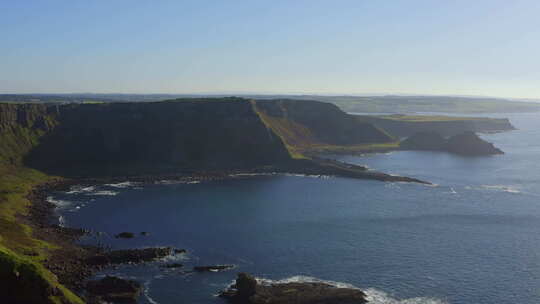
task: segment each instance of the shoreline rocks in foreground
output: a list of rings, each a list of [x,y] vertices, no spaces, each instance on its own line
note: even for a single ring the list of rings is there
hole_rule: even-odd
[[[86,290],[91,296],[90,298],[93,303],[105,303],[102,301],[117,303],[136,303],[142,291],[142,287],[140,283],[132,280],[127,280],[112,276],[107,276],[101,280],[89,281],[86,286]]]
[[[115,264],[138,263],[148,262],[163,258],[174,253],[176,251],[171,247],[159,247],[155,248],[134,249],[116,250],[99,253],[90,257],[86,261],[86,263],[93,266],[101,267]]]
[[[234,304],[336,304],[360,304],[367,303],[366,294],[360,290],[352,288],[339,288],[329,284],[317,282],[299,282],[285,283],[263,284],[259,283],[253,276],[245,273],[239,273],[235,283],[228,289],[221,292],[219,296]]]

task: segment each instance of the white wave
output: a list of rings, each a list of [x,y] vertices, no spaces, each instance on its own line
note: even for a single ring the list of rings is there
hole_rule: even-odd
[[[261,278],[257,278],[257,280],[260,284],[267,285],[273,284],[296,283],[323,283],[340,288],[360,289],[351,284],[340,282],[324,280],[308,276],[298,275],[300,276],[295,276],[279,280],[273,280]]]
[[[54,204],[56,207],[61,209],[66,208],[72,205],[72,202],[64,200],[59,200],[55,199],[51,196],[49,196],[46,198],[47,202]]]
[[[267,172],[265,173],[239,173],[231,174],[228,176],[233,177],[245,177],[266,176],[280,176],[278,175],[284,176],[297,177],[318,178],[324,178],[324,179],[332,177],[333,176],[327,175],[312,175],[308,174],[290,173],[271,172]]]
[[[177,262],[182,261],[189,260],[189,256],[185,253],[175,253],[168,255],[160,259],[161,262],[168,263]]]
[[[155,184],[167,185],[184,184],[196,184],[201,182],[198,180],[159,180],[161,181],[156,181]]]
[[[439,299],[426,297],[418,297],[406,299],[397,299],[380,290],[373,288],[362,289],[348,283],[325,280],[318,279],[313,277],[305,276],[295,276],[280,280],[274,280],[259,278],[256,279],[260,284],[264,284],[268,285],[272,284],[295,283],[323,283],[340,288],[358,289],[364,291],[366,294],[368,302],[372,304],[446,304],[447,302]]]
[[[65,227],[66,223],[65,218],[63,216],[59,216],[58,218],[59,226],[61,227]]]
[[[132,187],[136,185],[137,185],[137,183],[126,181],[124,182],[117,183],[105,184],[105,186],[106,186],[123,189],[123,188],[127,188]]]
[[[233,174],[229,174],[230,177],[235,177],[252,176],[267,176],[274,175],[277,173],[237,173]]]
[[[149,303],[154,304],[160,304],[152,298],[151,298],[149,294],[150,292],[150,287],[151,281],[146,281],[143,286],[144,286],[143,293],[145,297],[148,301]]]
[[[102,190],[98,191],[92,192],[86,194],[86,195],[97,196],[114,196],[118,194],[119,194],[119,192],[106,190]]]
[[[515,186],[503,185],[482,185],[481,188],[486,190],[490,190],[504,192],[517,194],[522,192]]]
[[[375,304],[443,304],[448,303],[439,299],[426,297],[418,297],[406,299],[397,299],[390,296],[386,293],[382,291],[373,288],[369,288],[364,290],[367,296],[368,303]]]
[[[95,187],[93,186],[86,187],[80,186],[72,186],[69,191],[64,192],[67,194],[74,194],[85,193],[95,191]]]

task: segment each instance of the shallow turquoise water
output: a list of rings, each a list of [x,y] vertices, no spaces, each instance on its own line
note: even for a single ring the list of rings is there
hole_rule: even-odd
[[[97,240],[115,248],[157,246],[174,246],[188,249],[190,254],[175,257],[189,268],[194,265],[215,264],[235,264],[235,270],[219,273],[183,274],[178,271],[164,271],[155,264],[122,267],[108,272],[135,277],[146,284],[146,294],[142,299],[142,303],[221,303],[220,299],[211,296],[235,279],[236,272],[245,271],[265,278],[302,280],[308,277],[347,283],[367,290],[375,303],[539,303],[540,294],[540,114],[508,114],[518,131],[483,136],[507,153],[503,156],[468,158],[443,153],[405,152],[339,158],[386,172],[411,176],[434,182],[437,186],[355,180],[342,178],[321,178],[290,176],[260,176],[246,179],[194,184],[165,184],[145,186],[125,184],[76,189],[69,193],[56,193],[52,199],[60,204],[60,213],[67,225],[88,228],[111,235],[124,231],[149,231],[150,236],[121,241],[105,235]]]

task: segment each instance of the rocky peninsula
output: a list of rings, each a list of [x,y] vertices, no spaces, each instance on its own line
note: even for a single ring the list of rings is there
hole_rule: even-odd
[[[435,132],[429,132],[417,133],[401,142],[400,147],[405,150],[417,150],[442,151],[465,156],[479,156],[503,154],[505,153],[492,144],[482,139],[473,132],[469,131],[446,138]]]

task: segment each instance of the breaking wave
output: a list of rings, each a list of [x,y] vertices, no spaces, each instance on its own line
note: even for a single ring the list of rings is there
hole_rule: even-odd
[[[482,185],[481,188],[485,190],[490,190],[502,192],[519,194],[521,192],[518,188],[514,186],[502,185]]]
[[[99,190],[94,192],[88,193],[85,195],[98,196],[114,196],[120,193],[116,191],[104,190]]]
[[[447,302],[439,299],[426,297],[418,297],[406,299],[397,299],[380,290],[372,288],[369,288],[364,290],[367,296],[368,303],[377,304],[447,304]]]
[[[67,194],[74,194],[87,193],[95,191],[95,187],[93,186],[86,186],[88,187],[82,186],[72,186],[69,191],[64,192]]]
[[[419,297],[404,299],[398,299],[390,295],[383,291],[373,288],[362,289],[348,283],[317,279],[317,278],[306,276],[295,276],[280,280],[274,280],[259,278],[256,280],[261,284],[292,283],[324,283],[340,288],[358,289],[363,291],[367,294],[367,299],[370,304],[447,304],[447,302],[439,299],[426,297]]]
[[[134,182],[124,181],[126,182],[113,183],[109,184],[105,184],[105,186],[122,189],[132,187],[139,185],[138,184]]]

